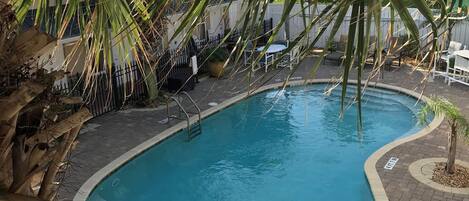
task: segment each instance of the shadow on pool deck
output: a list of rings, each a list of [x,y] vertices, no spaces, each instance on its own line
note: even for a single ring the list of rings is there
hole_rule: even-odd
[[[96,118],[90,121],[78,139],[80,143],[70,156],[71,166],[66,173],[59,191],[59,200],[72,200],[73,196],[84,182],[97,171],[124,153],[168,128],[178,122],[173,121],[169,124],[161,124],[157,122],[166,118],[166,109],[131,110],[112,112]],[[463,197],[433,190],[412,178],[407,170],[409,164],[421,158],[445,156],[446,135],[442,133],[448,126],[444,124],[428,136],[399,146],[392,150],[377,162],[377,168],[390,200],[463,200]],[[208,102],[215,102],[219,103],[246,90],[247,82],[245,74],[233,78],[221,79],[208,78],[197,85],[195,90],[190,93],[202,110],[209,109]],[[426,84],[425,95],[437,95],[447,97],[461,108],[465,116],[469,118],[469,87],[457,84],[449,87],[440,78]],[[420,82],[424,75],[417,71],[412,73],[409,68],[402,68],[393,72],[385,71],[384,76],[379,82],[394,85],[421,92],[423,86]],[[316,78],[336,78],[340,76],[340,67],[327,64],[322,66],[317,74]],[[308,78],[309,72],[314,60],[308,57],[300,66],[294,76],[301,79]],[[267,83],[282,82],[289,71],[285,69],[273,70],[268,74],[272,75],[280,70],[281,72]],[[392,171],[384,171],[383,166],[391,156],[400,157],[399,161]],[[463,145],[459,147],[458,159],[469,161],[469,146]],[[351,79],[357,75],[353,71]]]

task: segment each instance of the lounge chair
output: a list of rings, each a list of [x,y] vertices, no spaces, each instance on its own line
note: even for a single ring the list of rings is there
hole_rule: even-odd
[[[370,36],[368,51],[368,54],[365,63],[369,63],[373,64],[375,62],[376,58],[376,37],[374,36]]]
[[[402,57],[401,45],[402,47],[402,42],[401,40],[400,42],[398,37],[391,37],[389,40],[389,42],[384,50],[385,64],[384,62],[385,67],[395,67],[394,65],[394,61],[398,60],[398,67],[402,66],[401,65]]]
[[[330,60],[337,61],[339,65],[340,65],[344,58],[345,52],[346,49],[348,36],[344,35],[340,35],[340,40],[334,44],[334,50],[329,52],[325,57],[324,63],[326,60]]]

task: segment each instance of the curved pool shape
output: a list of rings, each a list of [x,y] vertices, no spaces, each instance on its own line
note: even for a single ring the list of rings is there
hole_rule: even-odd
[[[272,90],[258,94],[225,109],[203,120],[203,133],[188,143],[186,131],[181,131],[130,161],[102,181],[91,194],[87,201],[189,201],[227,200],[232,201],[338,200],[359,201],[373,200],[363,169],[367,157],[382,146],[404,135],[414,133],[419,130],[415,114],[420,106],[414,98],[392,91],[380,89],[368,89],[363,99],[363,131],[357,132],[357,113],[354,105],[349,107],[343,118],[339,119],[340,98],[341,90],[335,90],[328,96],[324,95],[325,83],[305,86],[288,88],[282,91]],[[351,86],[346,101],[353,101],[355,86]]]

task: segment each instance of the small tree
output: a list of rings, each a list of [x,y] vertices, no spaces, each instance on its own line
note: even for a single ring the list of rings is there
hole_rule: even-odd
[[[465,137],[469,136],[469,126],[468,122],[465,118],[460,112],[459,108],[446,99],[439,97],[435,97],[430,100],[421,110],[419,113],[419,122],[423,123],[426,122],[428,115],[434,113],[436,116],[443,115],[445,116],[450,126],[450,131],[448,134],[448,146],[447,144],[448,152],[448,157],[445,169],[447,174],[453,174],[455,171],[455,163],[457,143],[457,136],[461,135]]]

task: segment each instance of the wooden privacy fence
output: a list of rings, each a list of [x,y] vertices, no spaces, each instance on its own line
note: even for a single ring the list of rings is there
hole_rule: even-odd
[[[315,11],[306,10],[306,16],[302,16],[301,7],[298,3],[294,7],[291,13],[295,13],[297,15],[290,16],[290,26],[291,38],[298,36],[304,29],[303,17],[306,17],[307,21],[311,21],[312,17],[317,16],[325,7],[325,5],[319,5]],[[408,9],[419,29],[420,40],[422,47],[429,42],[429,38],[425,38],[423,37],[431,33],[431,29],[428,25],[427,21],[423,15],[415,8],[408,8]],[[452,33],[452,40],[457,41],[469,46],[469,34],[466,34],[469,29],[469,22],[465,20],[457,23],[454,27]],[[383,32],[383,39],[388,36],[388,30],[391,24],[391,15],[390,8],[385,8],[382,10],[381,21],[381,26],[377,30],[374,24],[371,25],[371,36],[375,36],[377,31]],[[273,19],[273,23],[274,25],[278,24],[282,16],[283,6],[282,4],[270,4],[268,8],[268,13],[267,17]],[[398,15],[398,13],[395,13],[394,33],[392,33],[392,36],[402,36],[407,35],[407,30],[406,30],[403,22]],[[339,41],[341,35],[348,35],[348,27],[351,17],[350,11],[346,16],[344,21],[335,36],[335,41]],[[325,32],[316,45],[316,47],[324,48],[331,31],[331,25]],[[321,25],[315,25],[309,34],[310,39],[316,37]],[[277,36],[279,40],[285,40],[283,33]],[[283,25],[280,30],[280,34],[286,29]]]

